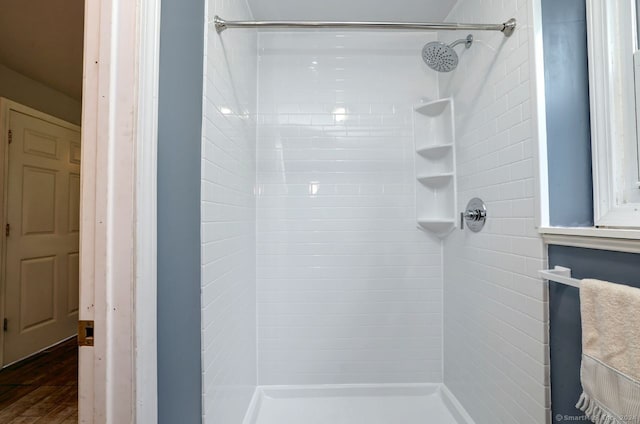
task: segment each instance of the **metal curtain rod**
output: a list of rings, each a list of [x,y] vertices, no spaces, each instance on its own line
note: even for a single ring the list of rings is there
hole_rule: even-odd
[[[369,28],[395,30],[405,29],[408,30],[477,30],[500,31],[507,37],[511,36],[515,30],[517,21],[513,18],[501,24],[477,24],[455,23],[398,22],[341,22],[319,21],[227,21],[216,15],[213,21],[215,25],[217,32],[220,33],[229,28],[322,28]]]

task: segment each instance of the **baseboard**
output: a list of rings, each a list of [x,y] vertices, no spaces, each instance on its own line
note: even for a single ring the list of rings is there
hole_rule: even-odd
[[[57,346],[68,341],[73,338],[77,338],[77,333],[76,333],[52,344],[39,350],[17,360],[10,363],[4,364],[0,367],[2,369],[9,367],[27,359],[44,352]]]

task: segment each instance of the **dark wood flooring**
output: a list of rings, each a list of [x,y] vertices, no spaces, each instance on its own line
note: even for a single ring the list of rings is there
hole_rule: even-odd
[[[69,424],[78,422],[77,403],[78,392],[77,385],[78,364],[77,341],[73,338],[36,355],[13,365],[0,371],[0,424],[30,424],[34,423],[43,424]]]

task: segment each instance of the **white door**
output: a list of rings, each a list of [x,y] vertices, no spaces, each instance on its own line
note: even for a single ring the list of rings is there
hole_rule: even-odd
[[[11,109],[8,118],[11,141],[8,147],[7,197],[6,222],[5,326],[3,365],[8,365],[73,335],[77,332],[79,280],[80,138],[79,130],[70,125],[58,125],[59,120],[54,118],[49,121],[39,113],[37,117]]]

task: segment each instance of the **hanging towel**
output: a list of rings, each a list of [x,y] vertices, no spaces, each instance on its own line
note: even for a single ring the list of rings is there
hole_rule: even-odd
[[[588,279],[581,282],[580,294],[582,329],[582,350],[581,379],[583,390],[576,407],[585,413],[590,420],[597,424],[640,424],[640,290],[629,286]]]

